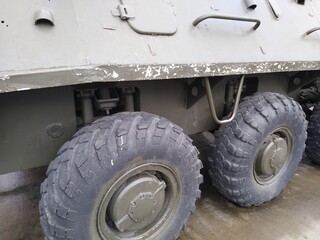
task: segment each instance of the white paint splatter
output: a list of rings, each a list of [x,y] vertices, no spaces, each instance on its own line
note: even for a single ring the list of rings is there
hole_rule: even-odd
[[[157,68],[154,68],[154,71],[157,73],[153,75],[153,78],[155,78],[161,75],[160,71],[161,73],[161,67]]]
[[[171,73],[169,71],[169,68],[166,66],[164,67],[163,68],[163,72],[167,73],[167,74]]]
[[[1,75],[0,79],[4,81],[10,79],[10,76],[6,75],[2,76]]]
[[[153,73],[152,69],[149,65],[146,70],[146,71],[141,72],[145,75],[145,78],[151,78]]]
[[[112,77],[114,78],[118,78],[119,74],[114,71],[113,72]]]
[[[17,89],[17,91],[21,91],[30,90],[30,88],[21,88]]]

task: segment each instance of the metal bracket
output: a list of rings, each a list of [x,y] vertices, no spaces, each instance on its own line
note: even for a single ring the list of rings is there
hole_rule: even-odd
[[[245,76],[243,75],[241,78],[239,85],[237,94],[236,98],[233,112],[230,118],[222,120],[219,120],[217,116],[214,104],[211,88],[210,81],[208,77],[204,78],[208,101],[210,108],[211,113],[214,120],[216,122],[219,124],[225,124],[230,122],[234,119],[238,109],[239,104],[243,85]]]
[[[95,93],[93,97],[94,105],[97,110],[101,110],[106,112],[107,115],[109,115],[111,110],[116,107],[117,107],[117,105],[120,100],[120,98],[115,88],[108,88],[110,96],[108,97],[104,96],[103,98],[102,96],[98,97]]]
[[[127,20],[131,18],[133,18],[135,17],[133,8],[129,7],[131,6],[120,4],[116,9],[112,10],[112,12],[113,16],[118,17],[119,17],[123,20]]]
[[[198,102],[200,99],[206,95],[206,90],[203,78],[199,78],[195,80],[191,83],[191,84],[187,86],[187,109],[191,108],[194,104]],[[216,76],[218,77],[214,77],[214,81],[212,81],[212,87],[216,86],[224,80],[224,77],[220,76]]]
[[[320,71],[302,71],[295,74],[289,78],[288,91],[287,89],[288,94],[289,94],[305,86],[314,81],[320,77]]]

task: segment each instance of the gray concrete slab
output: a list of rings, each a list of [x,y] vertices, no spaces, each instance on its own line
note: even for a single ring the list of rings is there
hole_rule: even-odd
[[[40,197],[40,184],[44,179],[46,168],[40,168],[0,175],[0,239],[5,240],[36,240],[43,239],[39,221],[38,204]]]
[[[181,234],[178,240],[258,240],[316,240],[320,239],[320,167],[313,164],[306,157],[300,165],[298,170],[293,179],[281,195],[272,201],[259,207],[249,208],[241,208],[231,203],[221,196],[211,185],[206,172],[204,172],[206,182],[201,187],[203,192],[202,197],[197,203],[197,211],[192,215],[188,226]],[[0,175],[0,240],[38,240],[43,239],[39,222],[38,203],[40,196],[39,191],[40,183],[44,180],[46,167],[2,175]],[[208,141],[212,141],[212,136],[208,134],[196,139],[201,154],[201,158],[205,159],[208,151],[207,145]]]

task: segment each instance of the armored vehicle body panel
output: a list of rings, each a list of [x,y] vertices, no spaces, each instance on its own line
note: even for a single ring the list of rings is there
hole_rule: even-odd
[[[187,0],[108,0],[85,1],[39,0],[0,0],[0,114],[0,174],[48,164],[47,178],[41,186],[40,220],[46,239],[99,239],[103,240],[176,239],[195,208],[196,199],[200,197],[199,185],[204,181],[201,173],[202,163],[198,158],[198,151],[191,141],[192,134],[208,131],[215,132],[215,140],[211,148],[207,167],[213,184],[227,199],[242,206],[257,206],[278,196],[291,179],[302,157],[307,136],[307,118],[310,122],[307,153],[316,163],[319,155],[320,134],[316,132],[320,83],[320,2],[308,0],[286,1],[268,0],[261,1],[249,0]]]
[[[317,32],[307,35],[308,31],[320,25],[317,17],[320,7],[316,1],[308,1],[303,5],[286,1],[260,1],[254,10],[246,8],[244,1],[184,1],[174,0],[166,2],[158,0],[151,4],[144,0],[127,1],[123,2],[116,0],[110,1],[78,2],[28,0],[22,2],[15,0],[3,2],[0,12],[2,16],[0,74],[2,79],[0,89],[3,92],[46,87],[70,85],[92,82],[108,82],[153,79],[165,79],[208,76],[213,76],[275,72],[318,70],[320,45]],[[200,17],[210,15],[221,18],[210,18],[193,26],[194,21]],[[114,12],[124,6],[128,14],[124,16],[116,16]],[[222,19],[230,17],[248,18],[250,22]],[[141,33],[134,28],[148,29]]]

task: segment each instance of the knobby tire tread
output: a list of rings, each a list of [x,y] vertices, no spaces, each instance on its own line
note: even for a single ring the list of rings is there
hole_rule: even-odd
[[[67,142],[61,147],[55,160],[50,163],[47,172],[47,179],[41,184],[41,193],[42,197],[39,205],[40,215],[40,220],[46,239],[75,239],[76,233],[76,229],[77,211],[87,199],[84,196],[85,189],[89,187],[101,170],[110,167],[111,159],[107,160],[101,156],[120,156],[126,153],[129,144],[136,144],[137,152],[144,147],[147,141],[151,141],[153,145],[162,144],[167,144],[169,148],[174,147],[179,149],[179,153],[188,160],[183,164],[191,164],[189,176],[193,191],[190,203],[188,216],[195,211],[195,202],[200,196],[199,185],[203,182],[203,178],[199,171],[202,167],[202,163],[198,158],[199,151],[192,144],[192,140],[183,133],[182,129],[163,118],[147,113],[140,112],[138,113],[120,113],[100,119],[92,124],[81,129],[74,135],[73,139]],[[173,238],[176,239],[180,233],[181,229],[187,225],[188,218],[185,218],[180,228]],[[132,136],[135,136],[135,141],[131,141]],[[164,140],[164,135],[170,136]],[[168,139],[168,142],[162,142]]]

